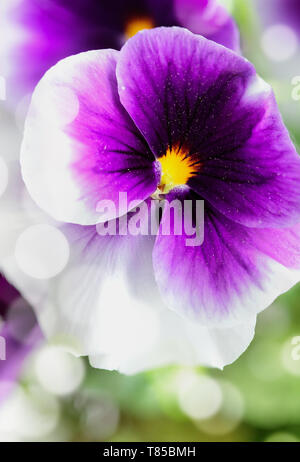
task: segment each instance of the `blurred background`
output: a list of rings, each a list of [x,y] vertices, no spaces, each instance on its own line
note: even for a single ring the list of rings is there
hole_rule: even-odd
[[[300,441],[300,284],[281,297],[268,309],[258,317],[255,339],[245,353],[233,364],[225,367],[223,371],[203,368],[167,367],[131,376],[91,368],[85,359],[75,357],[62,351],[56,346],[39,341],[38,346],[27,355],[17,384],[12,387],[3,379],[0,384],[0,419],[0,441],[235,441]],[[300,143],[300,17],[298,31],[281,22],[264,8],[268,0],[229,0],[223,2],[231,11],[240,27],[243,53],[256,67],[259,74],[273,86],[284,120],[299,151]],[[22,108],[18,107],[13,123],[18,127],[21,117]],[[22,334],[22,338],[16,338],[19,343],[32,341]],[[18,298],[20,304],[27,303]]]

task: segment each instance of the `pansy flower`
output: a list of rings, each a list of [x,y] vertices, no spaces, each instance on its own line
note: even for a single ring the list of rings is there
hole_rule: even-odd
[[[21,155],[22,174],[29,193],[40,207],[58,221],[70,245],[70,261],[61,274],[42,284],[23,274],[13,258],[5,265],[6,272],[30,302],[34,292],[40,293],[36,311],[43,329],[49,337],[70,338],[77,354],[88,354],[93,365],[131,372],[171,362],[208,365],[221,367],[235,360],[249,344],[253,336],[256,315],[299,280],[300,252],[300,160],[280,116],[272,90],[257,76],[254,68],[247,60],[226,48],[182,28],[172,27],[140,32],[126,42],[121,51],[109,50],[90,51],[64,59],[46,73],[35,89],[26,123]],[[109,200],[118,205],[121,192],[128,194],[128,203],[148,204],[152,197],[168,200],[205,200],[204,241],[200,246],[186,246],[186,234],[161,233],[166,216],[163,210],[157,235],[99,235],[97,225],[105,220],[97,208],[100,200]],[[126,210],[111,213],[108,220],[127,220],[138,211],[129,206]]]
[[[6,75],[9,84],[8,88],[9,98],[15,98],[32,91],[34,87],[45,71],[61,59],[67,56],[81,52],[96,49],[109,48],[120,49],[126,40],[138,31],[158,26],[169,26],[176,25],[185,27],[208,38],[238,51],[239,47],[239,34],[236,24],[225,8],[216,0],[87,0],[30,0],[23,0],[16,2],[12,0],[4,0],[6,14],[2,16],[3,41],[1,46],[3,50],[2,55],[6,57],[8,67],[5,72],[3,56],[1,73]]]

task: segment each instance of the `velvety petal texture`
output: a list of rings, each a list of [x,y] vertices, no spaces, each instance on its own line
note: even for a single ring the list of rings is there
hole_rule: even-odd
[[[202,245],[187,246],[186,242],[189,237],[183,230],[183,235],[175,235],[175,216],[166,208],[162,218],[160,231],[155,244],[153,254],[153,264],[157,284],[167,305],[183,316],[206,325],[217,326],[223,325],[232,326],[247,320],[270,305],[278,295],[286,291],[300,280],[300,226],[298,225],[291,229],[256,229],[245,227],[233,221],[206,205],[204,219],[204,240]],[[164,223],[171,218],[171,235],[163,235]],[[182,208],[185,200],[196,201],[195,193],[182,195]],[[180,196],[178,191],[174,196]]]
[[[300,220],[300,160],[282,121],[272,90],[257,77],[253,66],[245,59],[214,43],[180,28],[161,28],[142,32],[126,43],[121,51],[117,66],[117,75],[121,101],[148,142],[157,159],[174,147],[185,150],[195,170],[187,184],[228,218],[250,227],[268,227],[289,226]]]
[[[156,190],[158,179],[158,173],[154,163],[154,157],[148,147],[146,142],[119,101],[115,71],[118,52],[111,50],[102,50],[84,53],[67,58],[48,71],[35,90],[26,123],[21,159],[23,177],[30,193],[37,203],[41,207],[57,220],[82,224],[90,224],[113,218],[126,212],[127,204],[122,204],[122,211],[119,205],[119,192],[126,193],[128,201],[145,199]],[[104,220],[98,209],[99,200],[112,200],[118,210],[108,210]]]

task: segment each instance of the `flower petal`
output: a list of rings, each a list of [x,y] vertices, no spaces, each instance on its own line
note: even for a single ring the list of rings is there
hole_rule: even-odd
[[[54,278],[46,280],[39,280],[29,276],[21,271],[13,254],[1,263],[6,275],[28,299],[35,308],[40,324],[47,337],[57,339],[71,348],[76,354],[100,354],[114,347],[114,341],[118,342],[117,332],[129,339],[130,335],[123,328],[124,319],[130,317],[134,322],[134,314],[146,316],[150,308],[143,309],[145,299],[151,301],[147,287],[147,278],[149,274],[153,276],[151,261],[151,254],[155,236],[99,235],[105,232],[105,225],[94,226],[65,225],[60,228],[68,240],[70,248],[70,256],[68,266]],[[127,222],[128,216],[115,221],[117,227]],[[151,264],[144,265],[146,257]],[[123,318],[119,320],[117,314]]]
[[[225,366],[235,361],[246,349],[252,341],[255,331],[256,318],[249,319],[245,323],[229,328],[207,328],[196,324],[186,319],[182,319],[179,315],[165,308],[159,311],[160,327],[160,332],[148,353],[139,354],[136,350],[134,356],[129,357],[119,349],[118,354],[96,355],[89,355],[90,362],[93,367],[119,371],[126,374],[134,374],[146,370],[173,364],[189,366],[195,366],[199,365],[221,369]],[[130,330],[130,325],[128,321],[123,327]]]
[[[291,226],[300,220],[300,160],[284,126],[270,87],[257,77],[253,66],[243,58],[223,47],[185,30],[177,28],[160,28],[155,30],[145,31],[132,38],[121,50],[117,66],[117,75],[121,101],[147,140],[156,157],[163,156],[172,145],[182,147],[192,159],[195,171],[187,184],[227,217],[248,226],[268,227]]]
[[[6,274],[30,300],[35,309],[41,325],[47,337],[60,344],[74,353],[89,355],[92,365],[103,368],[120,370],[125,373],[134,373],[150,368],[172,363],[189,365],[200,364],[221,368],[236,359],[246,348],[252,339],[254,333],[255,317],[240,326],[227,329],[208,329],[180,316],[172,311],[164,304],[155,281],[152,265],[152,251],[155,240],[155,236],[100,236],[97,232],[95,226],[84,227],[76,225],[63,226],[63,231],[69,240],[71,251],[69,266],[59,275],[48,281],[36,280],[25,275],[18,269],[14,256],[5,259],[4,268]]]
[[[210,35],[207,36],[207,38],[239,53],[241,52],[240,45],[240,35],[238,27],[233,18],[229,17],[225,23],[216,31]]]
[[[175,235],[175,219],[171,217],[170,235],[163,235],[163,230],[169,220],[168,208],[164,210],[160,230],[153,252],[154,269],[156,280],[166,304],[181,315],[207,326],[235,326],[269,306],[277,297],[298,282],[300,278],[300,225],[291,230],[255,229],[245,227],[228,219],[215,210],[206,206],[204,218],[204,241],[202,245],[187,246],[187,238],[192,239],[187,234]],[[182,201],[187,199],[195,201],[197,198],[194,194],[188,193],[182,196]],[[187,222],[189,210],[184,206],[184,220]]]
[[[48,71],[39,83],[34,93],[26,123],[21,156],[22,172],[25,183],[31,195],[39,206],[58,220],[81,224],[93,224],[103,220],[97,209],[97,205],[100,200],[112,200],[117,207],[119,202],[119,192],[127,193],[128,202],[147,198],[156,188],[157,182],[153,156],[146,143],[119,101],[115,72],[116,60],[119,53],[110,49],[84,53],[66,58]],[[121,211],[117,210],[107,215],[106,219],[112,218],[127,211]]]
[[[234,20],[223,6],[216,0],[205,0],[201,2],[197,0],[175,0],[174,3],[175,12],[179,23],[195,34],[199,34],[224,46],[238,52],[240,51],[240,40],[238,28]]]

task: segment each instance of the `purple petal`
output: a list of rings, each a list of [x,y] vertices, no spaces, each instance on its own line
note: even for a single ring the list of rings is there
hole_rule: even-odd
[[[224,46],[239,52],[240,50],[240,39],[238,27],[233,19],[224,7],[219,4],[218,0],[175,0],[175,10],[179,23],[178,25],[182,25],[195,34],[199,34]]]
[[[164,155],[171,146],[182,146],[191,158],[196,172],[186,183],[227,217],[248,226],[259,227],[269,227],[288,226],[300,221],[300,160],[283,124],[272,92],[268,86],[257,77],[253,66],[243,58],[219,45],[179,28],[160,28],[155,30],[145,31],[132,38],[121,50],[117,66],[117,75],[121,100],[157,157]]]
[[[168,218],[167,211],[164,212],[161,224],[161,230],[154,247],[153,258],[156,280],[165,301],[172,309],[205,325],[234,325],[261,311],[271,304],[276,297],[287,290],[300,279],[300,227],[291,230],[255,229],[245,227],[228,219],[207,205],[205,212],[204,229],[204,243],[199,246],[186,246],[187,234],[175,235],[173,219],[170,235],[163,235],[162,230]],[[198,198],[194,193],[184,193],[181,200],[190,199],[194,201]],[[298,270],[285,268],[283,264]],[[179,193],[172,193],[177,198]]]
[[[115,68],[118,52],[111,50],[104,50],[84,53],[67,58],[59,63],[46,73],[34,92],[25,129],[21,158],[23,178],[30,193],[39,206],[58,220],[82,224],[92,224],[104,220],[96,209],[100,200],[110,200],[119,206],[119,192],[127,193],[127,201],[146,199],[156,189],[158,173],[154,163],[154,158],[145,141],[119,101],[115,72]],[[113,218],[127,211],[124,203],[125,210],[112,210],[105,219]]]
[[[234,20],[230,16],[227,21],[220,28],[210,35],[207,36],[207,38],[226,47],[235,51],[239,53],[240,51],[240,35],[239,30]]]
[[[221,155],[216,154],[215,145],[208,147],[214,157],[206,159],[203,163],[198,176],[191,179],[189,183],[194,190],[205,198],[215,207],[229,218],[250,227],[270,227],[291,226],[299,221],[300,203],[299,199],[300,191],[300,159],[284,125],[277,107],[274,95],[272,94],[265,100],[261,96],[260,103],[265,105],[264,109],[258,106],[249,112],[241,111],[242,121],[234,119],[225,136],[225,126],[220,132],[224,137],[222,142],[223,146]],[[251,124],[255,119],[260,111],[264,111],[263,117],[251,128]],[[242,137],[248,133],[248,139]]]

